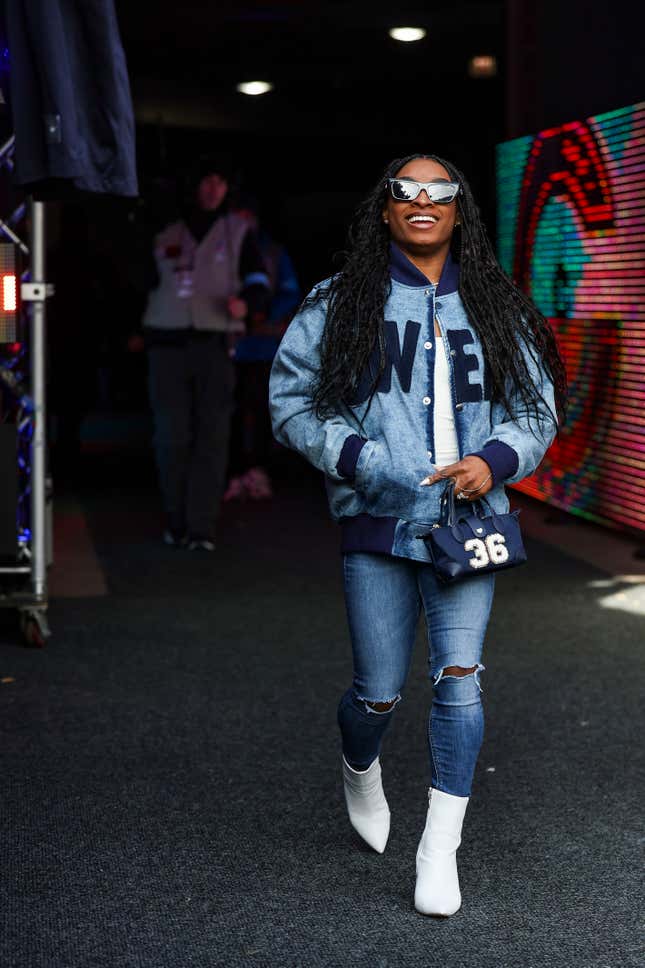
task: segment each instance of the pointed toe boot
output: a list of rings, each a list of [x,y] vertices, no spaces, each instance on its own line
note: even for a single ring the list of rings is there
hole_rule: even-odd
[[[425,827],[417,850],[416,863],[417,876],[414,899],[415,908],[419,913],[439,917],[447,917],[457,912],[462,904],[457,868],[456,853],[460,844],[463,821],[469,798],[451,795],[430,787],[429,794],[429,804]]]
[[[379,758],[377,757],[366,771],[359,772],[351,768],[343,756],[343,778],[345,799],[351,825],[366,843],[379,853],[383,853],[389,836],[390,828],[390,811],[383,791]]]

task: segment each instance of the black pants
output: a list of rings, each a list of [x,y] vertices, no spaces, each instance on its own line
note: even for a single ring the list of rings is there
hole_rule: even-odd
[[[230,463],[229,476],[236,476],[255,466],[267,467],[270,462],[273,448],[273,438],[269,408],[269,381],[272,361],[236,363],[235,409],[232,424]]]
[[[170,526],[175,530],[206,537],[213,535],[225,481],[234,389],[234,370],[223,335],[199,333],[188,337],[184,345],[154,345],[149,348],[149,389],[155,427],[154,443],[162,497]]]

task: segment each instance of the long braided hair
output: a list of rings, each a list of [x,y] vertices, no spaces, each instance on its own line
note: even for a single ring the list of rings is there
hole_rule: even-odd
[[[565,370],[550,325],[530,300],[503,271],[496,258],[470,188],[462,173],[451,163],[436,155],[414,154],[391,162],[370,194],[361,203],[350,225],[342,269],[305,300],[304,307],[326,300],[327,312],[321,347],[321,365],[312,390],[314,410],[321,420],[337,412],[342,405],[350,405],[364,370],[377,346],[380,364],[371,386],[368,410],[386,364],[383,322],[385,305],[391,290],[389,232],[381,217],[388,191],[388,177],[394,177],[412,159],[431,159],[442,165],[461,188],[457,203],[461,224],[452,235],[452,254],[460,266],[459,292],[469,320],[478,333],[489,372],[493,400],[501,402],[512,417],[517,406],[539,425],[542,396],[531,378],[524,353],[525,347],[536,362],[541,364],[554,385],[556,413],[550,416],[559,426],[565,422],[567,389]]]

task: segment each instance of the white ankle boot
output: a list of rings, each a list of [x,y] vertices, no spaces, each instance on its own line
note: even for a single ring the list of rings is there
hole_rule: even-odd
[[[458,911],[461,905],[461,896],[457,871],[456,852],[460,844],[462,825],[469,797],[461,797],[448,794],[431,787],[429,791],[429,804],[425,828],[417,852],[416,864],[417,876],[414,900],[415,909],[424,915],[449,916]]]
[[[390,826],[390,811],[383,791],[379,758],[377,757],[366,771],[359,772],[349,767],[343,755],[343,777],[345,798],[351,824],[366,843],[379,853],[383,853],[389,836]]]

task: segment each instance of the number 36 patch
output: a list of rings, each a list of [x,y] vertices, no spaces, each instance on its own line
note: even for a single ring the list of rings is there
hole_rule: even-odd
[[[487,535],[485,539],[474,538],[467,540],[464,544],[464,551],[469,552],[474,552],[474,557],[469,559],[469,565],[474,569],[479,569],[489,565],[502,564],[508,561],[509,554],[504,535],[497,533]]]

